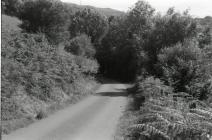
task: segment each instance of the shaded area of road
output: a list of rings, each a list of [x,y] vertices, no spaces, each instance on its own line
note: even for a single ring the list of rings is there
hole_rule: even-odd
[[[20,129],[6,136],[3,136],[3,140],[113,140],[114,135],[118,121],[127,103],[126,94],[127,96],[125,89],[130,85],[122,84],[117,84],[104,84],[97,90],[95,95],[89,97],[78,103],[58,112],[47,118],[33,124],[25,128]]]

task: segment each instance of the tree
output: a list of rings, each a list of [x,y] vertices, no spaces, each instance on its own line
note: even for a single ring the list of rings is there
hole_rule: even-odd
[[[64,36],[64,38],[68,35],[65,35],[61,36],[61,33],[64,33],[66,28],[65,23],[67,19],[66,16],[65,10],[63,5],[62,2],[55,0],[38,0],[34,1],[26,1],[23,6],[19,17],[23,22],[21,26],[26,31],[31,33],[35,33],[40,32],[45,33],[49,40],[53,42],[57,42],[61,40]]]
[[[106,18],[101,16],[100,14],[96,12],[91,10],[92,9],[84,9],[84,10],[76,12],[75,14],[71,15],[70,19],[70,23],[69,27],[70,37],[73,38],[78,35],[83,34],[83,33],[88,35],[91,39],[92,43],[97,44],[99,43],[99,39],[101,36],[105,31],[106,23],[107,25]]]
[[[100,63],[100,71],[105,74],[113,77],[120,80],[127,81],[134,80],[139,72],[141,74],[141,62],[143,59],[143,51],[142,53],[144,43],[147,38],[147,35],[152,25],[152,17],[154,13],[154,9],[147,3],[142,1],[138,1],[135,5],[125,16],[116,18],[114,17],[109,18],[109,31],[103,40],[102,46],[97,55],[98,62]]]
[[[170,8],[167,12],[167,14],[163,16],[159,15],[161,14],[155,16],[154,19],[153,25],[150,32],[149,33],[148,38],[145,44],[144,49],[147,54],[149,58],[149,63],[146,68],[149,73],[152,74],[156,75],[160,74],[155,66],[155,65],[158,61],[158,57],[157,57],[161,50],[165,48],[170,47],[180,42],[182,43],[185,39],[194,38],[198,35],[197,34],[196,21],[189,15],[187,11],[182,14],[175,12],[173,8]]]
[[[144,1],[138,1],[135,5],[129,12],[127,16],[127,17],[126,21],[128,25],[128,29],[129,29],[131,33],[136,34],[140,37],[144,37],[145,33],[151,28],[152,21],[151,21],[155,10],[150,4]]]
[[[66,51],[79,56],[85,56],[83,57],[93,58],[95,54],[95,50],[93,45],[92,44],[90,39],[87,35],[83,34],[74,38],[66,45],[64,49],[66,50]]]
[[[23,2],[21,1],[23,0],[3,0],[1,1],[2,13],[4,13],[8,15],[14,16],[18,16],[20,9],[21,6]]]

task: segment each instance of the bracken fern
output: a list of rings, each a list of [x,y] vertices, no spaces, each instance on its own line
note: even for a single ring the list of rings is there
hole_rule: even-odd
[[[135,130],[141,137],[144,136],[149,139],[155,139],[155,136],[159,136],[163,139],[167,139],[174,140],[174,139],[183,140],[187,139],[194,140],[209,140],[212,135],[212,110],[207,104],[200,101],[190,95],[186,93],[170,93],[166,95],[162,94],[158,98],[159,94],[158,92],[156,96],[146,96],[148,97],[145,102],[140,108],[140,114],[141,114],[138,118],[137,124],[133,125],[131,128]],[[145,88],[141,90],[144,92],[138,92],[137,94],[145,95]],[[161,83],[159,82],[152,82],[155,83]],[[151,86],[155,86],[153,83]],[[159,93],[164,93],[164,91],[163,91]],[[148,91],[149,93],[149,86]]]

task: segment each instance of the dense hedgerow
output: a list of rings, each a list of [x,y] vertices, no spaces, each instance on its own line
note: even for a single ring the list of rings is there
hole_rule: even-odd
[[[129,13],[134,14],[129,16],[137,16],[138,19],[133,22],[136,26],[134,28],[138,27],[136,31],[132,31],[129,36],[126,36],[128,44],[124,43],[123,45],[117,44],[117,46],[125,46],[131,44],[131,50],[136,50],[133,54],[136,67],[136,81],[134,87],[129,90],[133,98],[133,105],[134,109],[132,112],[136,114],[135,116],[134,125],[130,126],[128,130],[131,136],[125,136],[130,139],[142,139],[146,140],[157,139],[161,140],[166,139],[177,139],[181,140],[188,139],[196,140],[201,139],[209,140],[212,136],[211,105],[212,88],[211,75],[211,51],[211,36],[208,29],[199,29],[198,23],[187,12],[181,13],[175,12],[174,8],[170,8],[165,15],[156,14],[158,15],[151,14],[150,6],[144,2],[138,2]],[[128,20],[124,20],[118,27],[122,28],[123,23]],[[137,25],[135,21],[145,21]],[[149,26],[145,26],[145,23],[149,23]],[[147,76],[153,76],[158,78],[149,77]],[[145,4],[147,9],[143,8]],[[141,27],[145,27],[143,31]],[[125,29],[117,31],[120,32]]]
[[[47,102],[56,100],[54,93],[55,88],[61,89],[64,93],[68,95],[73,94],[74,89],[70,89],[70,86],[77,84],[79,80],[84,79],[86,73],[86,77],[89,77],[93,74],[97,73],[98,69],[97,61],[81,57],[70,54],[60,55],[56,46],[50,45],[44,35],[39,35],[23,33],[19,33],[13,35],[10,41],[7,42],[2,48],[2,100],[2,119],[5,120],[11,119],[15,117],[19,117],[25,113],[16,108],[17,106],[15,102],[14,97],[18,96],[17,91],[22,87],[25,92],[31,97],[34,97],[39,100]],[[16,111],[19,115],[13,115]]]

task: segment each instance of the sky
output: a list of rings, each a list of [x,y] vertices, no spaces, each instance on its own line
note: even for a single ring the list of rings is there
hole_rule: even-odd
[[[187,9],[191,10],[190,11],[190,14],[196,17],[199,17],[212,16],[212,0],[145,0],[148,1],[158,12],[165,13],[169,7],[175,7],[176,11],[183,11]],[[109,8],[116,9],[121,11],[125,11],[125,12],[137,2],[137,0],[61,0],[64,2],[68,2],[78,4],[96,6],[94,7]]]

